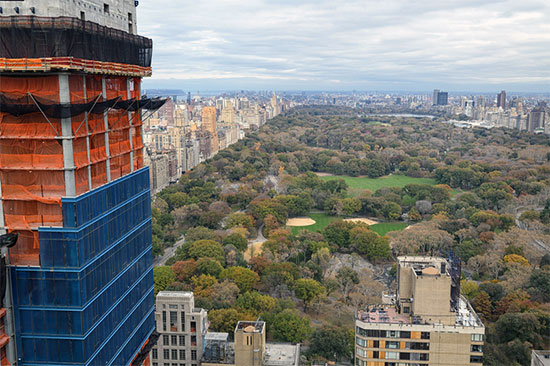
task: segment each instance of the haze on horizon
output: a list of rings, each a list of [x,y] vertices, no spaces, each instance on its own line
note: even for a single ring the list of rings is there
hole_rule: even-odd
[[[339,2],[323,0],[209,0],[194,2],[159,0],[142,0],[138,8],[138,33],[154,40],[153,77],[145,81],[145,88],[172,88],[188,90],[232,90],[249,89],[304,90],[384,90],[417,91],[437,88],[452,91],[494,92],[502,89],[520,92],[550,92],[550,1],[544,0],[421,0],[413,2],[400,0],[375,1],[346,0]]]

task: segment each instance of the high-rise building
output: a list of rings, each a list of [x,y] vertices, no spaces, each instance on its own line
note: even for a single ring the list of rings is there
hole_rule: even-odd
[[[232,101],[227,101],[227,102],[221,113],[221,121],[231,124],[233,124],[235,119],[235,111],[231,102]]]
[[[396,295],[383,305],[373,305],[358,311],[356,315],[356,335],[355,366],[435,365],[444,366],[481,365],[482,361],[485,327],[466,299],[460,296],[460,263],[458,259],[447,260],[433,257],[398,257],[397,285]]]
[[[506,109],[506,93],[503,89],[497,96],[497,107],[501,107],[502,109]]]
[[[143,165],[143,151],[141,109],[159,107],[158,101],[140,98],[141,78],[151,74],[152,40],[135,35],[136,3],[132,0],[88,0],[84,2],[26,0],[22,1],[1,1],[0,28],[0,128],[2,135],[0,146],[0,229],[19,234],[15,247],[2,250],[2,256],[9,266],[4,318],[6,333],[10,340],[2,346],[3,364],[32,365],[128,365],[139,354],[155,327],[154,318],[149,171]]]
[[[162,366],[166,364],[175,364],[179,366],[195,366],[199,364],[203,353],[203,341],[209,326],[206,310],[199,308],[195,308],[194,301],[194,296],[192,292],[170,291],[160,291],[156,297],[156,309],[155,316],[157,331],[160,335],[157,345],[153,347],[151,352],[152,366]]]
[[[438,95],[440,91],[439,89],[434,89],[433,94],[432,101],[432,105],[437,105],[438,97]]]
[[[207,158],[212,155],[216,153],[218,148],[218,144],[217,121],[216,123],[217,117],[217,112],[215,107],[204,107],[202,111],[202,127],[203,131],[208,131],[211,135],[211,142],[210,155],[205,157]]]
[[[434,89],[432,102],[434,106],[443,106],[448,104],[448,92],[443,92],[438,89]]]

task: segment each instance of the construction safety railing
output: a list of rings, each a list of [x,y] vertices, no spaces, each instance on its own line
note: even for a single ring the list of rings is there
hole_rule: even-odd
[[[103,74],[127,76],[137,76],[146,77],[151,75],[151,67],[147,67],[111,62],[88,60],[71,57],[49,57],[47,58],[0,58],[0,72],[42,71],[46,72],[58,70],[73,71],[80,71],[95,74]]]

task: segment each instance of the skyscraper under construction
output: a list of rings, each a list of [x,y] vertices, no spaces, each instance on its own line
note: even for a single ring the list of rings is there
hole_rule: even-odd
[[[140,94],[141,78],[151,74],[152,40],[136,35],[136,0],[46,0],[0,1],[0,234],[7,233],[3,238],[12,239],[18,234],[16,245],[6,239],[0,262],[0,276],[7,288],[0,315],[5,334],[0,335],[1,364],[34,365],[128,365],[134,360],[154,330],[154,315],[149,178],[148,168],[143,167],[142,110],[159,108],[163,101],[142,98]]]

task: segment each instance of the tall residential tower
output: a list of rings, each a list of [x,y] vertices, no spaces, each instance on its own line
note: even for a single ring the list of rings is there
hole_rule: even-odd
[[[8,288],[4,303],[6,310],[4,320],[9,341],[5,346],[7,360],[13,365],[129,365],[140,351],[155,328],[152,263],[149,171],[143,165],[143,153],[141,109],[160,107],[161,101],[140,98],[141,78],[151,74],[152,40],[136,35],[136,0],[88,0],[84,1],[50,0],[0,1],[0,30],[2,37],[0,44],[0,230],[19,234],[17,244],[8,250],[2,249],[2,257],[8,264]]]

